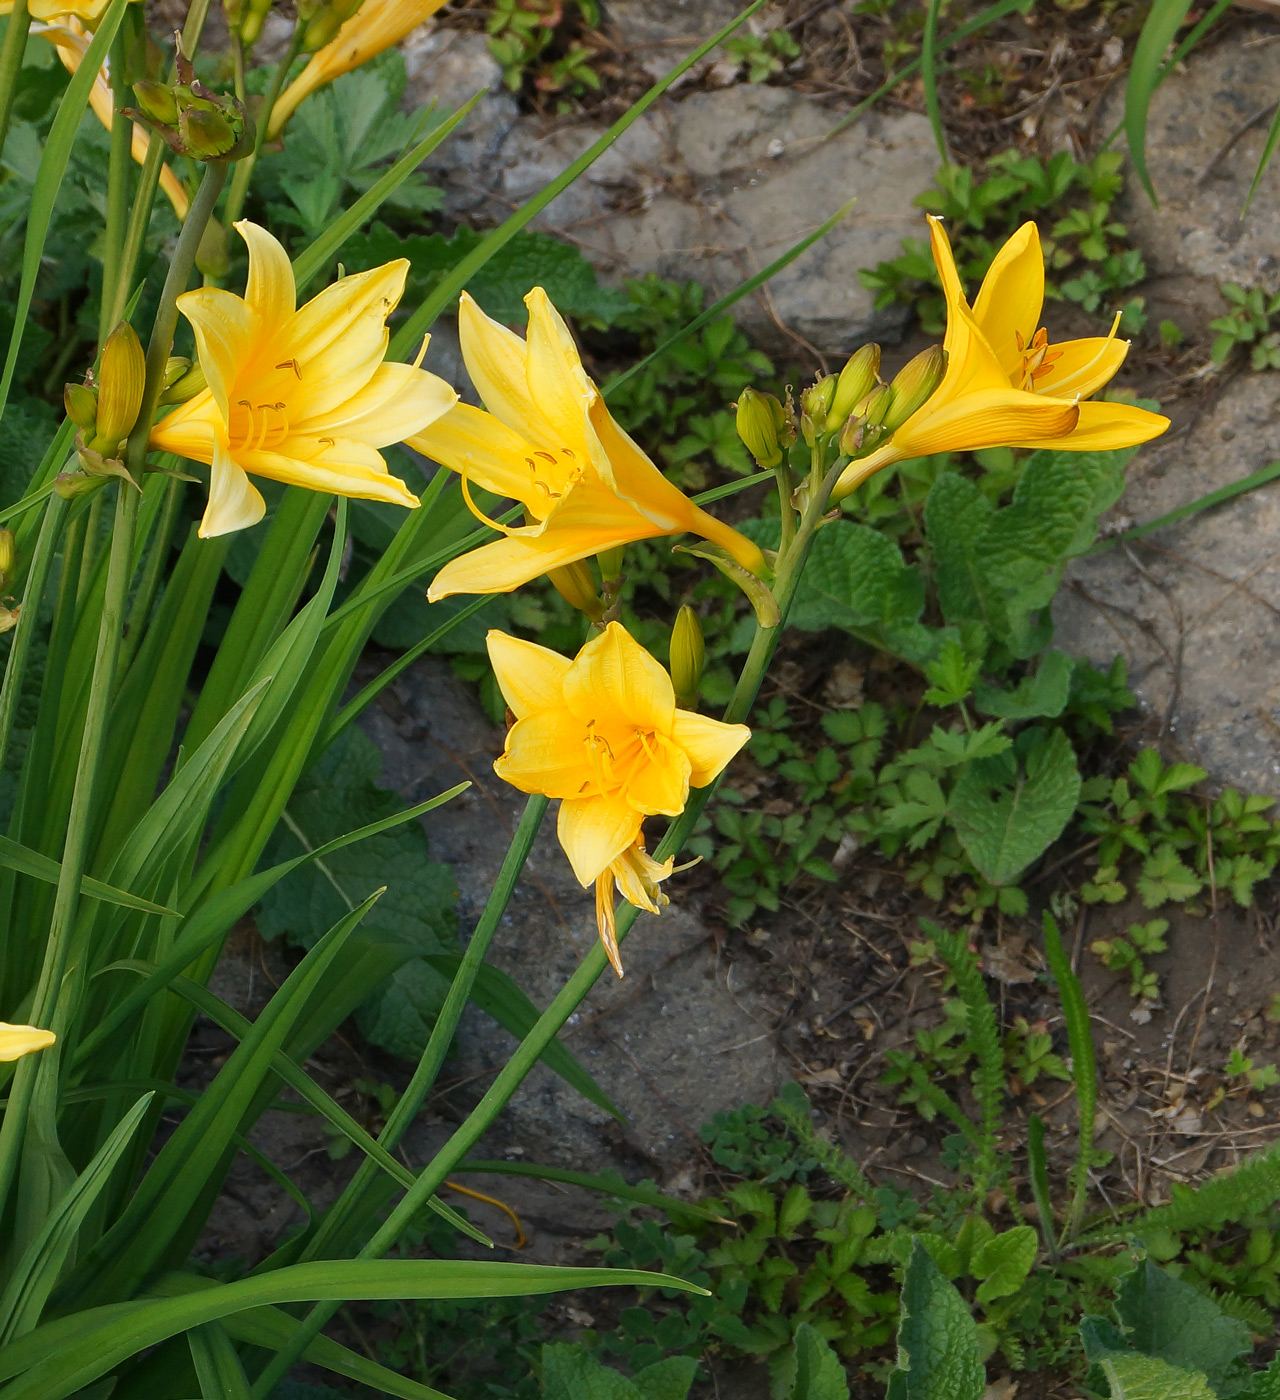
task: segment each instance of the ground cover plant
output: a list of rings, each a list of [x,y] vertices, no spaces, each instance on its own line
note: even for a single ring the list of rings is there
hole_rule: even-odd
[[[694,1382],[701,1337],[770,1361],[778,1395],[847,1394],[841,1355],[869,1362],[892,1396],[937,1393],[941,1346],[952,1393],[982,1394],[984,1354],[1065,1356],[1079,1301],[1092,1307],[1084,1353],[1118,1397],[1165,1369],[1202,1372],[1204,1394],[1250,1394],[1231,1308],[1274,1284],[1270,1159],[1122,1230],[1085,1216],[1092,1078],[1068,969],[1046,933],[1072,1036],[1071,1067],[1033,1024],[1001,1038],[964,930],[926,929],[920,952],[956,984],[948,1025],[889,1066],[906,1105],[955,1127],[956,1190],[922,1213],[809,1131],[794,1093],[778,1111],[804,1148],[797,1157],[755,1111],[711,1131],[712,1147],[743,1180],[701,1208],[602,1177],[595,1189],[668,1212],[707,1257],[705,1283],[668,1233],[620,1228],[601,1268],[554,1268],[458,1257],[457,1236],[490,1242],[437,1193],[538,1060],[608,1111],[609,1099],[556,1036],[608,965],[621,974],[635,914],[682,896],[675,859],[690,841],[720,869],[741,923],[800,877],[826,880],[847,837],[918,857],[912,880],[965,915],[1026,912],[1021,876],[1075,820],[1097,841],[1096,900],[1134,884],[1151,910],[1221,886],[1243,905],[1274,863],[1273,829],[1255,802],[1224,796],[1210,813],[1179,799],[1202,776],[1143,752],[1124,775],[1082,782],[1076,748],[1128,703],[1124,682],[1054,652],[1044,616],[1068,559],[1094,544],[1098,514],[1118,497],[1125,453],[1166,425],[1152,407],[1092,396],[1118,371],[1124,352],[1026,338],[993,304],[1039,325],[1038,295],[964,297],[946,234],[930,225],[946,338],[884,382],[876,346],[790,395],[758,390],[770,366],[691,289],[653,281],[605,292],[570,251],[524,226],[639,110],[496,232],[420,232],[439,199],[416,168],[467,114],[400,114],[404,70],[389,48],[435,4],[300,5],[284,60],[255,67],[263,5],[227,5],[232,49],[224,62],[199,51],[206,6],[193,5],[176,50],[161,51],[139,7],[115,0],[58,10],[51,29],[15,4],[0,43],[0,129],[8,123],[3,237],[16,252],[3,377],[5,668],[0,707],[4,815],[0,1171],[0,1381],[5,1396],[270,1396],[302,1360],[380,1392],[419,1398],[497,1309],[514,1341],[497,1359],[548,1394],[683,1395]],[[443,867],[433,864],[416,818],[457,791],[406,810],[375,783],[376,756],[353,722],[416,655],[450,647],[514,717],[498,772],[530,799],[479,925],[459,953]],[[921,672],[930,734],[883,756],[877,746],[909,718],[870,704],[843,712],[813,754],[789,739],[789,715],[760,691],[786,625],[806,634],[842,628]],[[600,940],[543,1013],[484,958],[550,800],[566,858],[595,897]],[[1071,1075],[1082,1109],[1067,1218],[1055,1222],[1031,1142],[1035,1226],[987,1223],[984,1199],[1010,1176],[996,1137],[1002,1086]],[[468,1000],[515,1032],[520,1046],[441,1150],[416,1170],[395,1153],[438,1076]],[[296,1199],[307,1221],[251,1266],[202,1267],[193,1253],[234,1160],[244,1152]],[[604,1284],[697,1294],[691,1322],[628,1318],[595,1348],[537,1340],[525,1298]],[[369,1131],[310,1076],[311,1054],[354,1012],[367,1035],[415,1064]],[[247,1136],[284,1094],[321,1117],[354,1169],[334,1203],[318,1209]],[[252,1023],[209,989],[227,935],[251,908],[264,934],[287,934],[301,955]],[[1189,1303],[1159,1271],[1099,1265],[1064,1302],[1060,1253],[1133,1240],[1226,1294],[1178,1350],[1151,1317]],[[753,825],[721,777],[744,748],[800,791],[807,816]],[[472,408],[414,360],[422,334],[456,304],[466,360],[486,409]],[[642,359],[596,390],[561,311],[589,332],[638,336]],[[198,1095],[178,1080],[197,1014],[237,1042]],[[342,1346],[322,1329],[351,1300],[385,1304],[382,1352]],[[1159,931],[1149,924],[1098,952],[1148,999]],[[346,687],[371,635],[404,654],[350,699]],[[758,81],[790,52],[757,36],[728,51]],[[1030,224],[1004,245],[1023,273],[1045,265]],[[1262,1090],[1268,1069],[1240,1052],[1225,1072]],[[730,523],[722,502],[750,487],[764,499]],[[1242,1259],[1215,1232],[1240,1222],[1252,1231]],[[485,650],[456,645],[483,613]],[[976,1116],[952,1092],[971,1070]],[[623,430],[651,438],[662,473]],[[679,568],[659,555],[680,535]]]

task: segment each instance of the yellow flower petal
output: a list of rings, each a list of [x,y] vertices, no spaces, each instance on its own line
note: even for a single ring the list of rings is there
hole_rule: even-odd
[[[512,713],[519,719],[541,710],[563,707],[563,680],[572,663],[568,658],[537,644],[514,637],[495,629],[487,633],[486,645],[499,687]]]
[[[541,709],[519,719],[508,733],[504,752],[494,764],[495,774],[522,792],[543,794],[550,798],[577,798],[595,785],[599,772],[592,762],[594,752],[589,743],[591,737],[581,720],[561,708]]]
[[[561,801],[556,833],[578,880],[584,888],[589,887],[601,873],[639,839],[643,817],[624,800],[618,797],[593,796]]]
[[[1100,401],[1092,401],[1079,404],[1079,420],[1074,430],[1060,437],[1022,441],[1008,440],[1009,446],[1053,450],[1078,451],[1101,451],[1134,447],[1166,432],[1170,419],[1133,405]]]
[[[469,375],[487,410],[504,425],[532,441],[536,447],[553,452],[576,443],[561,441],[541,407],[531,396],[527,367],[528,348],[525,341],[515,333],[486,315],[465,291],[460,297],[458,323],[462,355]]]
[[[612,718],[640,730],[666,736],[671,734],[675,715],[675,696],[670,677],[660,664],[617,622],[610,622],[604,632],[586,643],[564,677],[564,699],[570,710],[581,720],[598,722]]]
[[[1037,226],[1028,220],[1009,238],[997,253],[985,277],[973,307],[973,317],[979,329],[998,357],[1007,377],[1015,383],[1021,378],[1023,355],[1018,343],[1020,335],[1023,348],[1029,346],[1039,325],[1044,295],[1044,262]],[[1037,389],[1044,391],[1043,383],[1037,380]]]
[[[245,471],[289,485],[414,508],[420,503],[400,479],[390,475],[382,458],[375,450],[355,440],[336,439],[330,446],[295,437],[284,442],[281,452],[267,450],[243,451],[236,454]],[[289,448],[298,455],[289,455]]]
[[[900,458],[914,458],[945,451],[971,450],[1064,437],[1072,431],[1079,414],[1079,405],[1007,388],[971,392],[935,409],[933,399],[893,436],[893,445]]]
[[[529,397],[549,422],[552,431],[560,443],[572,445],[582,441],[585,410],[598,395],[585,373],[568,327],[541,287],[535,287],[524,299],[529,312],[526,363],[526,380]]]
[[[246,472],[232,459],[224,439],[220,435],[215,441],[211,471],[209,498],[198,532],[200,538],[208,539],[253,526],[265,516],[265,502],[259,491],[252,485]]]
[[[657,534],[686,532],[696,534],[726,549],[732,557],[753,573],[763,574],[766,563],[759,548],[751,540],[693,503],[668,480],[609,413],[602,400],[597,397],[589,408],[589,420],[604,454],[612,468],[612,489],[654,525]]]
[[[1081,339],[1053,344],[1049,351],[1057,357],[1046,367],[1048,372],[1035,380],[1036,391],[1055,398],[1089,397],[1108,383],[1121,366],[1127,354],[1129,342],[1110,336]]]
[[[491,414],[460,401],[446,413],[423,429],[406,439],[406,444],[445,467],[466,476],[469,481],[497,494],[523,502],[540,519],[547,516],[550,500],[531,487],[535,476],[526,462],[536,449],[528,440],[503,424]]]
[[[647,741],[653,746],[654,754],[650,761],[640,763],[627,781],[625,794],[629,804],[645,815],[678,815],[687,804],[690,782],[691,764],[689,758],[680,747],[659,733]]]
[[[366,384],[330,413],[293,424],[294,430],[300,433],[356,439],[376,448],[403,441],[436,421],[457,403],[458,395],[442,378],[411,365],[385,362],[378,366]]]
[[[296,287],[290,259],[282,244],[265,229],[248,220],[240,220],[234,226],[247,245],[249,254],[249,266],[245,300],[258,318],[257,330],[260,335],[278,335],[296,310]]]
[[[694,787],[703,787],[713,781],[750,738],[751,730],[745,725],[724,723],[688,710],[678,709],[675,714],[672,735],[674,741],[689,758],[691,765],[690,784]]]
[[[974,321],[961,285],[948,239],[941,219],[930,215],[929,223],[932,253],[942,284],[947,304],[947,321],[944,344],[948,359],[944,380],[925,406],[925,410],[972,392],[1009,386],[1009,379],[999,359]]]
[[[48,1047],[55,1043],[57,1037],[50,1031],[26,1025],[0,1022],[0,1062],[14,1061],[28,1054]]]
[[[157,451],[170,452],[193,461],[212,464],[215,438],[223,428],[223,417],[210,391],[206,389],[184,404],[180,405],[154,426],[150,435],[150,446]]]
[[[239,369],[252,357],[255,333],[252,314],[246,302],[232,293],[216,288],[203,288],[183,294],[177,298],[177,307],[192,325],[200,364],[205,373],[209,389],[225,422]]]

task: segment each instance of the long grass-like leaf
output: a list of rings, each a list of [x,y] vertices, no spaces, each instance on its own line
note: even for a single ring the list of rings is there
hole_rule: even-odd
[[[1069,1176],[1073,1198],[1061,1243],[1070,1243],[1078,1231],[1084,1212],[1092,1154],[1092,1144],[1097,1092],[1096,1061],[1087,1006],[1082,987],[1063,948],[1058,927],[1052,915],[1045,910],[1043,923],[1046,958],[1057,985],[1062,1006],[1072,1061],[1071,1068],[1077,1097],[1078,1127],[1077,1157]]]
[[[1150,101],[1158,82],[1165,55],[1187,15],[1192,0],[1153,0],[1134,51],[1126,87],[1124,125],[1133,168],[1153,205],[1158,207],[1158,200],[1147,166],[1146,138]]]
[[[201,1389],[202,1400],[249,1400],[250,1388],[242,1364],[230,1337],[221,1322],[208,1322],[189,1330],[187,1336],[192,1360]]]
[[[58,103],[32,189],[23,244],[22,270],[8,350],[0,383],[0,416],[7,404],[55,204],[83,113],[87,108],[91,89],[127,9],[127,0],[113,0],[102,17],[88,50]]]
[[[1041,1227],[1042,1244],[1052,1259],[1058,1256],[1055,1224],[1048,1175],[1044,1120],[1033,1111],[1028,1119],[1028,1156],[1030,1184]]]
[[[56,885],[62,868],[58,862],[7,837],[0,836],[0,865],[49,884]],[[156,915],[176,917],[178,911],[135,895],[89,876],[81,878],[81,894],[91,898],[122,907]]]
[[[686,72],[717,47],[763,6],[766,0],[753,0],[729,24],[696,48],[657,82],[620,117],[592,146],[496,229],[492,231],[444,277],[393,338],[388,354],[390,359],[402,359],[485,263],[613,145],[619,137]]]
[[[692,1202],[668,1196],[649,1187],[627,1183],[614,1171],[598,1174],[590,1174],[523,1161],[466,1159],[454,1166],[454,1174],[479,1174],[512,1175],[576,1186],[597,1193],[708,1221],[717,1221],[723,1218],[716,1213]]]
[[[941,0],[926,0],[926,10],[921,49],[921,67],[922,85],[926,111],[941,161],[945,165],[949,164],[949,156],[938,91],[937,46],[937,30]]]
[[[11,1269],[0,1302],[0,1345],[33,1330],[71,1252],[81,1226],[145,1114],[153,1096],[149,1091],[127,1112],[72,1187],[50,1212],[23,1258]]]
[[[1264,174],[1280,141],[1280,105],[1278,105],[1270,126],[1254,175],[1250,188],[1241,211],[1242,220],[1248,211]]]
[[[572,1268],[482,1261],[352,1260],[300,1264],[182,1296],[109,1305],[76,1313],[44,1326],[0,1351],[0,1380],[9,1380],[4,1400],[63,1400],[137,1353],[191,1328],[264,1305],[329,1300],[459,1299],[528,1296],[603,1286],[656,1287],[706,1295],[706,1290],[673,1275],[623,1269]]]

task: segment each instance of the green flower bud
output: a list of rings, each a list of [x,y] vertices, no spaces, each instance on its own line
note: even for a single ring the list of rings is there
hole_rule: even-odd
[[[192,362],[186,356],[170,356],[166,362],[166,367],[161,387],[165,390],[170,388],[175,384],[190,370]]]
[[[335,36],[343,21],[331,8],[322,11],[314,17],[306,27],[302,47],[304,52],[314,52],[321,48]]]
[[[91,495],[105,486],[108,479],[106,476],[91,476],[83,471],[61,472],[56,478],[53,489],[56,494],[66,500],[73,500],[79,497]]]
[[[915,357],[894,378],[891,385],[892,400],[882,419],[884,427],[890,432],[894,432],[925,404],[941,383],[946,371],[947,355],[941,346],[934,346]]]
[[[873,343],[863,346],[850,357],[839,376],[827,419],[827,431],[833,431],[846,420],[856,404],[877,386],[881,352],[879,345]]]
[[[166,84],[150,79],[143,79],[133,84],[133,89],[138,106],[143,115],[160,124],[171,125],[177,123],[179,116],[179,109],[172,89]]]
[[[4,586],[12,576],[16,560],[16,543],[14,533],[6,527],[0,530],[0,587]]]
[[[741,391],[737,404],[736,429],[741,440],[761,468],[772,469],[782,462],[782,454],[779,442],[779,430],[783,416],[782,406],[775,397],[748,388]]]
[[[83,384],[68,383],[64,387],[64,404],[67,415],[78,428],[84,432],[92,434],[96,428],[97,416],[97,394],[93,389]]]
[[[678,706],[687,709],[697,708],[699,688],[705,660],[705,644],[698,615],[689,604],[680,607],[673,628],[670,645],[670,672]]]
[[[597,560],[600,567],[602,577],[606,583],[612,582],[620,577],[625,559],[625,545],[620,545],[601,552],[597,556]]]
[[[183,403],[194,397],[208,386],[203,369],[197,364],[189,367],[184,374],[167,387],[161,394],[158,401],[161,406]]]
[[[834,375],[827,375],[820,378],[801,394],[802,412],[807,413],[815,424],[820,423],[824,425],[833,400],[838,381]]]
[[[892,390],[890,386],[880,386],[869,393],[853,407],[852,415],[861,419],[870,426],[877,427],[881,426],[892,402]]]
[[[577,561],[567,565],[549,570],[547,576],[561,596],[573,607],[582,612],[595,623],[603,617],[604,607],[598,595],[595,582],[590,569],[584,561]]]
[[[120,441],[127,437],[135,424],[142,401],[146,375],[145,356],[136,332],[128,322],[121,322],[104,342],[101,356],[96,430],[91,445],[106,456],[113,456]]]
[[[201,237],[196,256],[196,265],[200,272],[207,277],[217,280],[225,277],[230,267],[230,260],[226,227],[216,218],[210,218]]]

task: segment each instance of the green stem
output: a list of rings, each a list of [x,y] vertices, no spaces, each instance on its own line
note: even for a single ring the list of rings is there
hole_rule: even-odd
[[[119,113],[129,100],[129,91],[124,80],[125,58],[125,35],[123,25],[111,43],[110,70],[113,112],[110,140],[108,175],[107,212],[102,263],[103,277],[98,334],[99,351],[116,323],[110,316],[117,302],[128,214],[132,164],[131,144],[133,124]]]
[[[14,0],[9,14],[3,42],[0,46],[0,151],[2,153],[10,122],[18,80],[26,45],[30,21],[27,0]]]
[[[224,216],[225,223],[229,229],[242,213],[253,171],[265,140],[272,112],[290,68],[300,52],[304,35],[304,26],[299,22],[294,29],[288,50],[277,66],[261,106],[255,116],[254,146],[252,152],[238,163],[228,196]]]
[[[181,505],[185,483],[175,477],[169,481],[162,513],[146,564],[134,596],[120,658],[120,668],[122,675],[130,665],[140,643],[165,564],[168,559],[173,535]]]
[[[540,795],[530,796],[486,906],[472,935],[414,1075],[379,1135],[379,1144],[391,1153],[411,1125],[437,1078],[493,936],[508,905],[548,807],[548,799]],[[300,1256],[302,1260],[325,1257],[326,1245],[346,1224],[350,1214],[359,1212],[362,1199],[381,1170],[367,1157],[334,1206],[327,1212],[311,1242]],[[362,1253],[362,1257],[378,1257],[390,1244],[375,1250],[373,1240]]]
[[[47,500],[40,532],[23,594],[18,623],[13,632],[9,655],[0,692],[0,772],[3,772],[15,714],[21,695],[32,636],[39,625],[38,614],[49,570],[55,551],[66,503],[61,497],[54,495]]]
[[[206,164],[201,184],[189,211],[171,261],[158,305],[146,356],[146,380],[137,422],[129,438],[125,454],[125,467],[136,482],[140,482],[144,470],[150,434],[178,321],[177,297],[187,288],[201,239],[226,179],[226,163],[214,161]]]
[[[417,1178],[359,1254],[362,1258],[379,1257],[391,1248],[490,1126],[609,964],[598,942],[523,1040],[481,1100]],[[724,719],[732,723],[750,713],[780,636],[807,554],[840,470],[837,466],[828,473],[821,489],[812,493],[790,549],[779,556],[776,590],[781,616],[778,627],[758,629]],[[301,1322],[287,1346],[281,1349],[259,1376],[253,1388],[253,1400],[265,1400],[336,1310],[338,1303],[318,1303]],[[692,792],[684,812],[672,822],[654,854],[659,861],[677,852],[688,838],[715,784]],[[617,939],[624,939],[640,911],[625,903],[617,919]]]
[[[101,532],[101,521],[104,497],[103,488],[90,499],[85,514],[85,532],[80,556],[79,575],[76,592],[76,606],[78,611],[84,600],[91,585]]]

